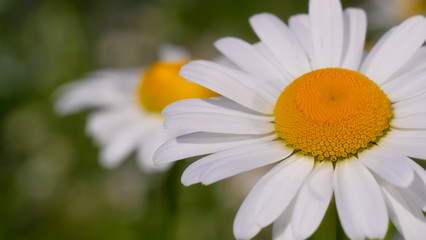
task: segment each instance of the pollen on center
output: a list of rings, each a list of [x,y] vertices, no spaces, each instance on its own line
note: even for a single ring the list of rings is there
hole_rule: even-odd
[[[305,155],[313,156],[318,160],[329,160],[333,161],[346,158],[355,154],[362,149],[367,148],[369,144],[377,141],[389,127],[389,122],[392,116],[391,103],[384,92],[372,81],[364,75],[355,71],[338,68],[327,68],[313,71],[303,75],[292,82],[281,94],[274,109],[275,121],[275,127],[278,135],[284,143]]]
[[[188,81],[179,75],[180,68],[188,62],[188,60],[178,62],[157,62],[151,65],[145,72],[141,78],[141,83],[138,89],[138,99],[141,104],[147,111],[159,113],[168,105],[174,102],[185,99],[194,98],[208,98],[218,96],[218,94],[195,83],[188,82]]]

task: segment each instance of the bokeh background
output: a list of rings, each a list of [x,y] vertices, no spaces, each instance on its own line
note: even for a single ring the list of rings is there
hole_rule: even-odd
[[[116,170],[102,169],[98,163],[98,150],[91,139],[84,134],[86,112],[66,117],[58,117],[53,110],[53,92],[61,85],[83,76],[90,71],[108,68],[131,68],[147,65],[156,60],[156,49],[163,44],[170,43],[186,47],[195,57],[210,59],[219,56],[212,44],[216,39],[226,36],[235,36],[253,42],[257,40],[248,23],[248,18],[255,13],[266,11],[276,14],[286,21],[290,15],[307,12],[307,0],[149,0],[143,1],[131,0],[0,0],[0,239],[171,239],[175,240],[200,239],[233,239],[232,223],[239,206],[250,187],[261,174],[247,174],[209,186],[183,187],[179,181],[184,168],[192,161],[181,161],[168,172],[157,174],[144,174],[137,168],[133,156]],[[366,9],[369,14],[368,40],[373,43],[388,27],[417,12],[424,12],[425,1],[421,1],[406,8],[392,8],[389,1],[343,0],[343,7],[356,6]],[[335,209],[330,209],[327,220],[312,238],[319,239],[343,239],[344,235],[335,219]],[[271,229],[267,227],[255,239],[271,239]]]

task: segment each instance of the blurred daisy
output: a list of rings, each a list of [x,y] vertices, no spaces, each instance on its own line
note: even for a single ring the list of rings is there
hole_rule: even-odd
[[[163,129],[163,122],[164,118],[160,113],[164,107],[175,101],[190,98],[201,97],[206,98],[218,95],[197,84],[188,82],[178,75],[181,67],[189,61],[189,54],[183,49],[170,46],[166,46],[159,51],[161,60],[142,70],[107,70],[91,73],[84,79],[68,84],[60,89],[60,96],[56,104],[56,109],[58,113],[65,115],[78,112],[84,109],[95,109],[88,117],[86,131],[101,148],[99,160],[103,166],[109,168],[116,167],[133,152],[137,152],[138,163],[142,170],[149,172],[164,169],[165,167],[154,166],[152,160],[153,154],[157,147],[178,134],[178,131],[167,131]]]
[[[422,46],[426,38],[426,19],[422,16],[412,17],[385,34],[368,54],[363,55],[366,29],[366,15],[362,9],[350,8],[343,11],[339,0],[310,0],[309,13],[290,17],[288,26],[274,15],[264,13],[253,16],[249,22],[261,41],[253,45],[232,37],[220,39],[215,45],[226,57],[234,62],[237,68],[225,67],[209,61],[196,60],[182,67],[181,76],[221,94],[220,98],[183,100],[172,104],[164,109],[165,127],[193,132],[168,141],[157,150],[153,160],[158,164],[169,163],[182,158],[208,154],[192,164],[183,172],[182,181],[184,185],[199,183],[210,184],[243,172],[274,163],[274,167],[257,182],[242,204],[234,222],[234,236],[239,239],[251,239],[264,227],[274,222],[273,239],[305,239],[312,235],[319,225],[334,194],[339,217],[345,232],[350,239],[383,238],[387,230],[389,217],[405,239],[426,239],[426,221],[422,210],[426,210],[426,171],[409,157],[426,159],[426,48]]]
[[[367,2],[368,9],[371,9],[371,28],[387,28],[392,26],[395,24],[400,22],[409,17],[420,14],[426,14],[426,0],[372,0]]]

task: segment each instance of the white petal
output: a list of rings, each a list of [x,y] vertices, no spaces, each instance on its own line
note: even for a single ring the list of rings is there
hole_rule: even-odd
[[[391,121],[391,126],[394,127],[402,129],[426,129],[426,113],[419,113],[419,114],[407,116],[396,118]]]
[[[384,83],[381,87],[387,95],[391,102],[397,102],[402,101],[406,99],[409,99],[416,96],[426,92],[426,69],[422,72],[410,72],[403,74],[396,78],[391,81]]]
[[[306,180],[301,189],[297,197],[296,204],[293,213],[292,220],[291,220],[293,232],[297,239],[306,239],[313,234],[320,224],[330,203],[333,191],[332,182],[334,169],[331,162],[322,162],[316,167]]]
[[[95,139],[96,144],[104,145],[112,141],[115,135],[124,128],[129,125],[141,123],[139,124],[149,130],[151,121],[149,121],[150,117],[144,115],[140,109],[133,106],[122,106],[120,107],[108,108],[97,111],[89,115],[87,122],[86,129],[86,133]]]
[[[404,204],[396,199],[383,188],[383,191],[387,205],[389,216],[395,226],[404,238],[404,239],[415,240],[422,240],[426,238],[426,219],[420,219],[414,216],[407,208]]]
[[[89,74],[83,79],[64,85],[54,92],[54,96],[56,100],[55,109],[59,114],[65,115],[74,113],[85,109],[99,107],[118,105],[122,103],[127,103],[132,100],[134,87],[138,84],[141,74],[141,70],[127,69],[125,70],[103,70],[94,72]]]
[[[66,115],[70,114],[75,113],[84,109],[100,107],[112,105],[113,106],[129,100],[129,97],[125,95],[121,92],[117,90],[107,81],[99,82],[101,81],[94,81],[82,80],[75,83],[68,84],[61,88],[58,94],[60,96],[56,102],[55,107],[56,112],[62,115]],[[132,94],[129,91],[128,95]]]
[[[370,52],[361,67],[361,72],[377,83],[380,84],[384,82],[406,63],[424,43],[426,36],[426,20],[421,16],[416,16],[407,20],[398,26],[393,28],[380,39]]]
[[[426,137],[425,133],[426,133],[425,131],[421,130],[408,130],[394,129],[390,129],[390,131],[382,138],[378,141],[379,144],[382,139],[386,139],[386,140],[390,139],[393,141],[401,141],[405,142],[408,141],[412,141],[412,143],[415,143],[415,141],[426,144],[425,140],[420,140]]]
[[[173,135],[176,135],[176,132],[171,130],[164,130],[161,125],[156,127],[152,129],[150,136],[145,135],[143,139],[141,139],[137,153],[137,158],[139,167],[145,172],[155,172],[167,170],[170,166],[170,164],[164,164],[160,166],[154,165],[153,159],[154,153],[162,144],[171,139]]]
[[[387,230],[388,222],[388,216],[386,210],[385,203],[379,187],[376,181],[372,175],[361,163],[358,159],[352,158],[337,162],[334,177],[334,187],[337,210],[342,226],[349,238],[356,239],[362,239],[366,237],[371,238],[384,238]]]
[[[397,118],[422,113],[426,113],[426,94],[421,94],[421,95],[405,100],[398,102],[397,102],[392,105],[394,117]]]
[[[395,150],[403,154],[403,155],[417,158],[422,159],[426,159],[426,148],[424,147],[426,144],[426,131],[412,129],[411,131],[405,130],[403,131],[399,130],[393,129],[388,132],[386,136],[380,139],[377,144],[380,146]]]
[[[249,239],[256,235],[262,227],[266,226],[273,222],[286,208],[298,191],[303,182],[312,169],[314,161],[310,158],[294,155],[277,165],[272,169],[255,185],[242,204],[238,212],[234,222],[234,234],[237,239]]]
[[[118,166],[125,158],[129,156],[132,151],[134,151],[139,142],[139,141],[144,133],[144,129],[138,124],[136,125],[127,126],[113,137],[115,138],[104,147],[102,149],[100,155],[100,160],[102,165],[107,168],[113,168]]]
[[[418,164],[414,161],[410,161],[415,172],[419,178],[423,183],[424,186],[423,187],[425,194],[424,200],[426,203],[426,173],[425,169]],[[426,206],[426,205],[424,206],[425,208]]]
[[[397,228],[406,238],[411,235],[413,237],[417,235],[406,231],[409,228],[408,224],[414,224],[411,229],[412,230],[425,225],[426,221],[422,208],[426,202],[426,189],[423,181],[417,176],[410,186],[406,188],[399,188],[387,182],[380,178],[378,180],[387,201],[388,208],[392,222],[394,223]],[[407,218],[412,220],[407,223],[406,220]],[[423,235],[424,234],[418,235],[416,237]],[[415,238],[407,238],[410,239],[417,239]],[[422,169],[423,173],[424,169]]]
[[[310,19],[308,14],[296,14],[298,15],[291,16],[289,19],[289,27],[290,29],[295,35],[304,49],[308,57],[310,62],[312,61],[314,53],[313,50],[313,46],[310,25]]]
[[[309,3],[309,9],[310,23],[312,34],[312,38],[314,54],[313,64],[314,69],[329,67],[340,67],[343,48],[343,40],[344,36],[343,27],[343,17],[341,4],[339,0],[311,0]]]
[[[341,67],[353,70],[358,70],[361,60],[363,53],[365,42],[366,31],[367,25],[367,18],[364,10],[356,8],[349,8],[344,11],[344,20],[345,34],[343,51],[343,55]]]
[[[273,237],[272,239],[275,240],[295,240],[298,238],[295,238],[293,233],[292,230],[292,224],[284,225],[280,227],[278,227],[278,223],[274,223]]]
[[[273,123],[266,121],[254,119],[250,119],[246,117],[240,117],[217,113],[188,113],[184,114],[180,114],[169,117],[163,122],[166,129],[176,129],[188,131],[197,131],[219,133],[242,134],[263,134],[273,132],[275,128]]]
[[[297,239],[293,233],[293,228],[292,230],[293,225],[292,220],[293,212],[294,210],[295,200],[292,200],[292,201],[289,205],[277,220],[274,222],[273,227],[273,235],[272,239],[275,240],[295,240]]]
[[[404,205],[404,206],[411,214],[417,218],[422,220],[424,219],[424,215],[422,211],[422,206],[425,202],[425,195],[426,190],[423,183],[422,183],[421,179],[416,176],[415,180],[413,182],[410,186],[405,188],[401,188],[391,184],[385,180],[379,177],[376,178],[382,190],[387,190],[385,191],[399,202]],[[420,197],[424,197],[423,198],[420,205],[419,203]]]
[[[282,83],[279,85],[274,85],[277,89],[282,91],[281,86],[283,84],[286,86],[291,83],[294,79],[285,69],[281,67],[281,63],[280,62],[267,47],[266,44],[261,41],[254,44],[253,45],[254,48],[263,56],[268,60],[269,64],[273,65],[275,68],[279,70],[282,76],[282,80],[281,78]]]
[[[298,77],[311,70],[307,55],[306,54],[295,35],[292,32],[279,18],[274,15],[267,13],[253,15],[249,20],[252,27],[256,34],[271,52],[280,62],[282,67],[293,77]]]
[[[250,144],[215,153],[198,160],[189,166],[182,175],[182,183],[187,186],[200,182],[207,185],[226,178],[279,161],[289,156],[293,151],[292,149],[288,148],[280,141],[272,141],[270,142]]]
[[[104,109],[93,113],[89,115],[87,122],[86,129],[86,133],[91,136],[95,138],[96,143],[103,145],[111,141],[111,140],[115,134],[129,124],[129,122],[143,120],[140,113],[131,107],[123,108]]]
[[[114,91],[106,90],[99,93],[101,91],[97,91],[98,94],[92,94],[95,92],[90,89],[84,88],[69,88],[57,101],[55,105],[55,111],[62,115],[66,115],[78,112],[84,109],[113,105],[120,101],[122,97]]]
[[[179,114],[190,113],[218,113],[225,114],[233,116],[244,117],[272,122],[274,118],[272,115],[267,115],[259,113],[244,107],[226,98],[222,97],[216,97],[218,98],[204,99],[187,99],[175,102],[169,105],[162,111],[162,115],[166,116],[170,116]]]
[[[98,111],[89,115],[89,116],[86,122],[86,134],[94,138],[94,141],[99,145],[104,145],[108,142],[110,142],[112,137],[121,129],[124,123],[126,123],[126,118],[124,118],[120,115],[116,114],[115,115],[116,111],[112,112],[113,111]]]
[[[381,177],[393,184],[402,187],[406,187],[411,184],[414,178],[414,173],[412,168],[410,164],[410,159],[389,148],[385,148],[377,146],[375,146],[362,152],[358,156],[359,160],[367,167]]]
[[[239,146],[243,146],[253,144],[258,144],[270,141],[276,138],[276,134],[260,135],[250,135],[246,134],[242,135],[229,134],[211,133],[196,132],[178,137],[170,140],[161,146],[156,152],[154,156],[154,160],[156,164],[163,164],[190,157],[202,155],[233,148]]]
[[[417,72],[426,69],[426,60],[425,62],[426,56],[426,46],[424,46],[419,49],[416,52],[405,64],[405,65],[398,70],[392,77],[397,77],[402,74],[404,74],[410,72]]]
[[[426,173],[424,169],[415,162],[412,159],[410,162],[416,174],[414,180],[410,186],[406,188],[402,188],[403,195],[411,199],[413,205],[417,206],[418,209],[423,209],[421,210],[426,211]],[[419,216],[424,214],[420,212]]]
[[[261,77],[268,79],[278,79],[282,78],[282,75],[278,69],[273,65],[250,44],[242,40],[236,38],[230,37],[219,39],[219,40],[215,42],[215,47],[223,54],[237,65],[243,70],[247,72],[256,76]]]
[[[181,68],[180,75],[188,80],[188,81],[197,83],[230,99],[246,107],[262,113],[271,114],[273,111],[275,103],[280,93],[265,82],[237,70],[228,68],[208,61],[197,60],[189,63]]]

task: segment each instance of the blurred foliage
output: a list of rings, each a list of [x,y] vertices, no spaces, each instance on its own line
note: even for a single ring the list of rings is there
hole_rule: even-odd
[[[233,239],[232,230],[233,219],[247,191],[240,193],[231,188],[231,179],[209,186],[196,185],[186,188],[181,185],[180,176],[190,161],[177,163],[169,172],[155,175],[147,175],[138,170],[132,158],[115,170],[102,170],[97,161],[97,149],[84,132],[86,113],[61,118],[56,116],[52,107],[52,93],[60,85],[81,77],[87,72],[102,68],[114,68],[142,66],[155,61],[157,48],[163,44],[170,43],[187,47],[197,58],[212,58],[218,55],[211,44],[218,38],[231,35],[255,42],[257,40],[248,23],[248,18],[255,13],[266,11],[274,13],[286,20],[291,15],[307,11],[307,0],[233,0],[148,0],[144,1],[128,0],[115,1],[87,0],[0,0],[0,7],[0,239],[218,239]],[[343,233],[334,234],[338,225],[327,222],[319,233],[334,233],[328,239],[342,238]],[[271,228],[260,233],[255,239],[271,239]],[[343,1],[344,6],[360,5],[362,0]],[[331,209],[331,223],[336,214]]]

